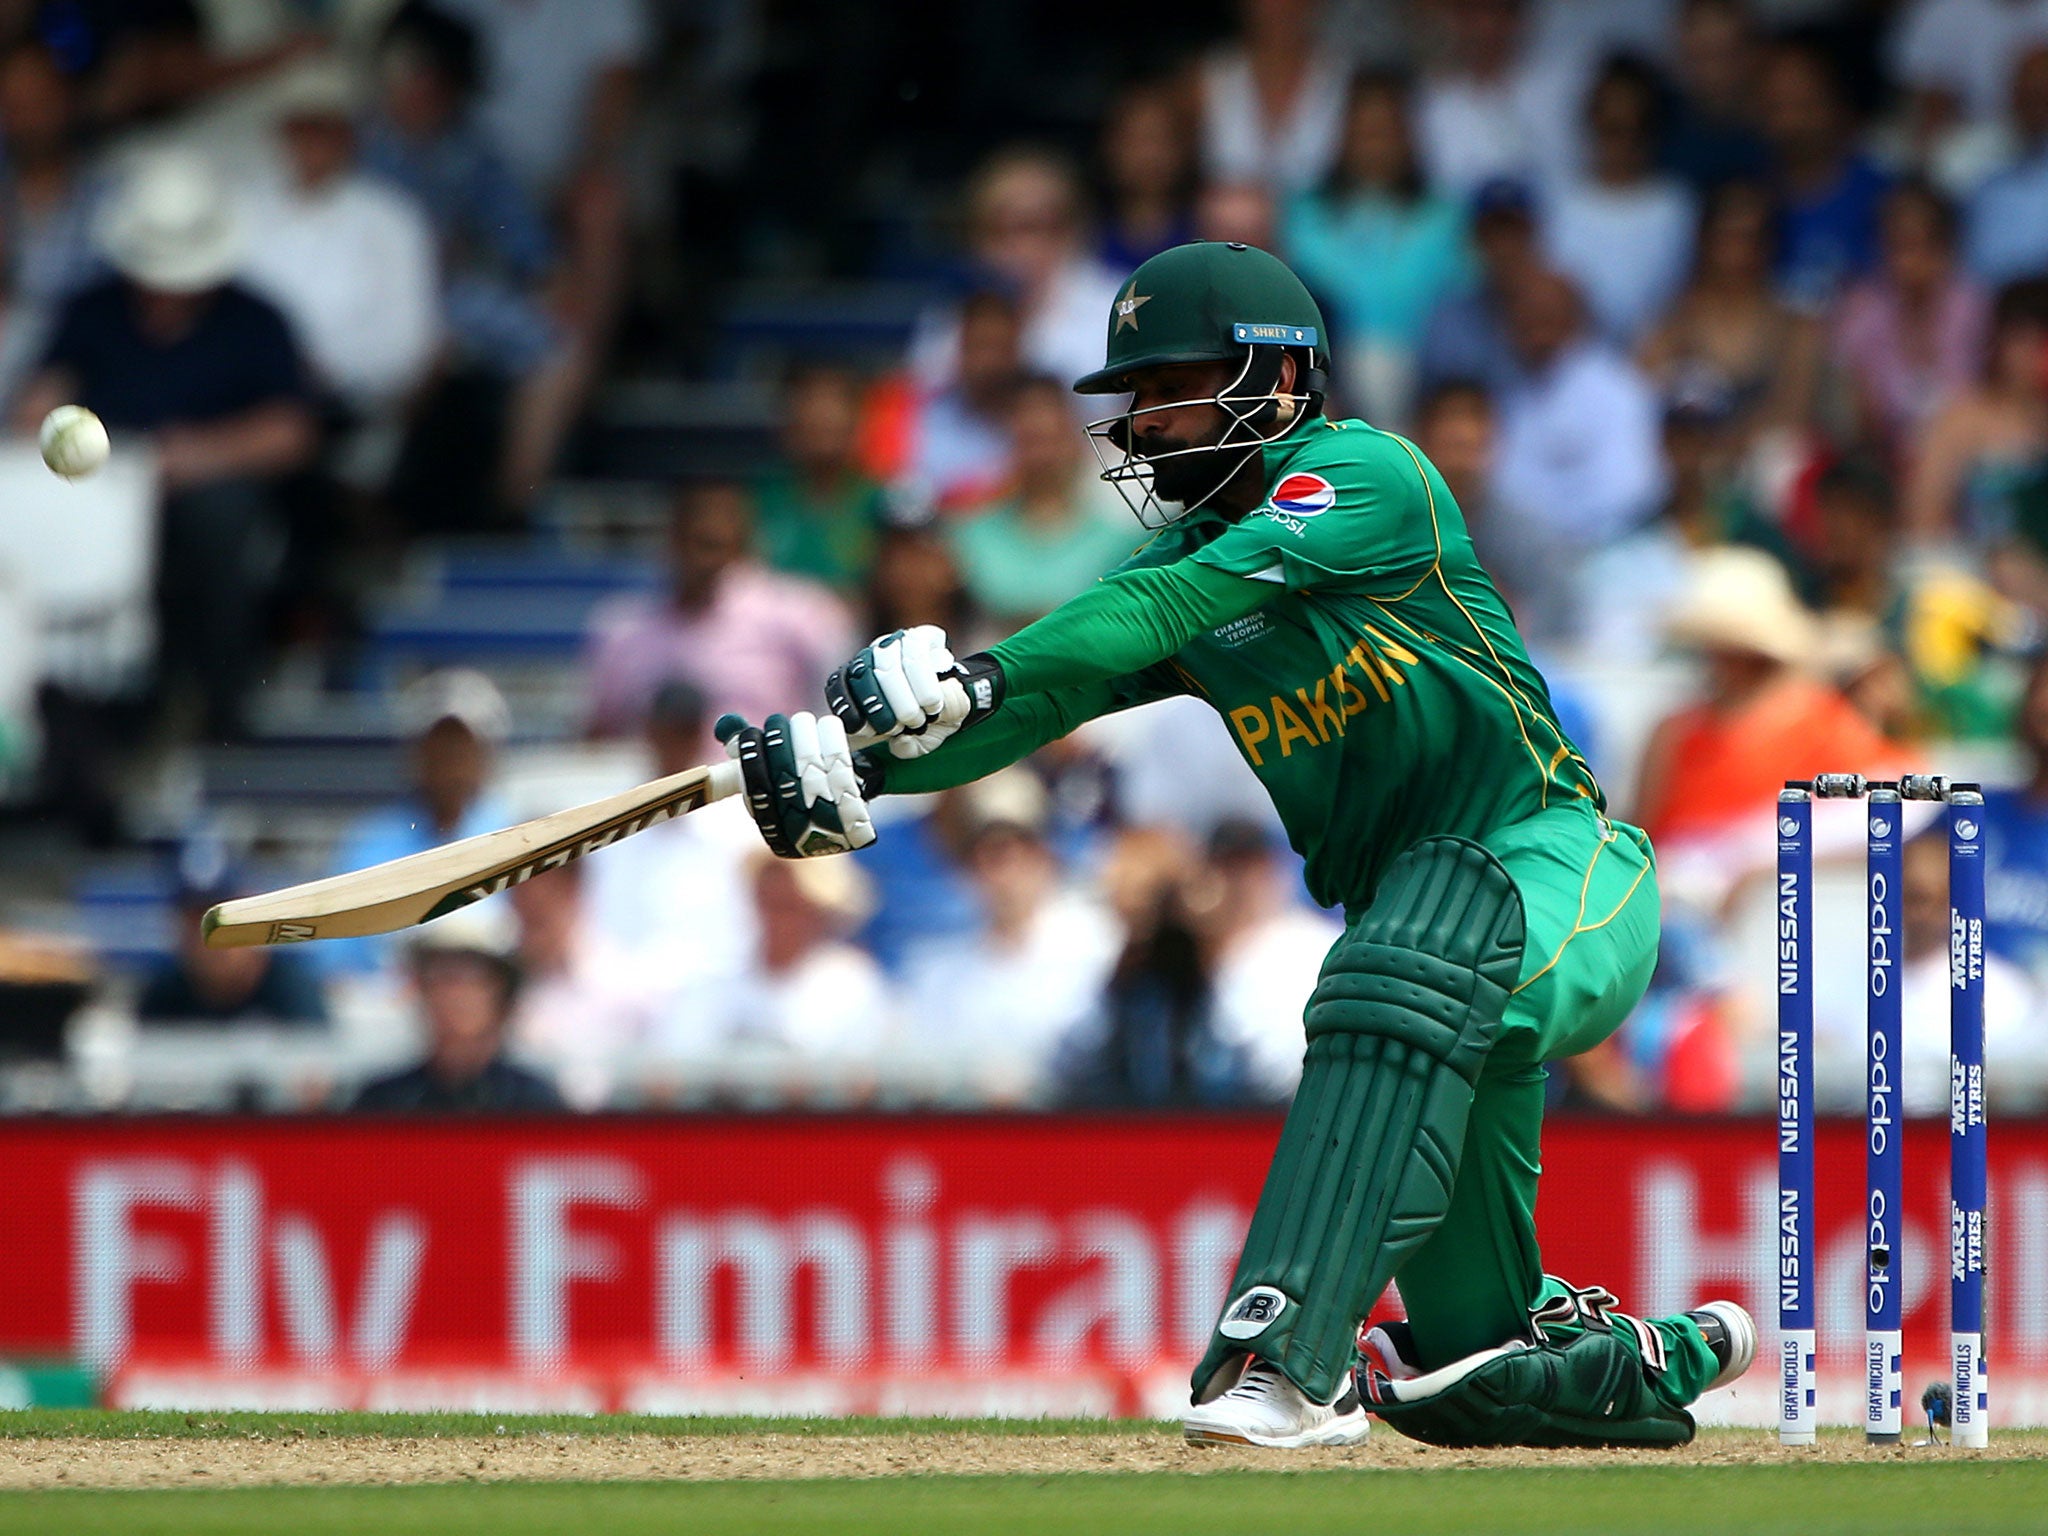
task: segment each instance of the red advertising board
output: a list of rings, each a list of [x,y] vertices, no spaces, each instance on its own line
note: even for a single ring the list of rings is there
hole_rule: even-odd
[[[692,1118],[437,1122],[343,1119],[20,1121],[0,1124],[8,1262],[0,1271],[0,1354],[75,1356],[104,1378],[110,1401],[160,1405],[452,1406],[667,1410],[1172,1413],[1214,1318],[1278,1125],[1268,1117]],[[1560,1120],[1549,1127],[1540,1221],[1547,1267],[1580,1283],[1606,1283],[1636,1311],[1674,1311],[1712,1295],[1734,1295],[1773,1327],[1775,1146],[1769,1124]],[[2048,1124],[1993,1127],[1994,1410],[2002,1423],[2048,1420]],[[1846,1423],[1855,1412],[1861,1314],[1861,1125],[1824,1127],[1819,1191],[1824,1413]],[[1938,1376],[1946,1329],[1946,1139],[1939,1123],[1909,1128],[1903,1270],[1913,1382]],[[1766,1371],[1708,1414],[1764,1422],[1772,1412]]]

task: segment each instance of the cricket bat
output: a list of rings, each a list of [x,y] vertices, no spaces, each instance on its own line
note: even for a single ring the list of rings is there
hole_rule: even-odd
[[[245,947],[381,934],[426,922],[644,830],[738,793],[743,785],[739,763],[726,761],[693,768],[593,802],[366,868],[219,904],[202,918],[203,941],[210,947]]]

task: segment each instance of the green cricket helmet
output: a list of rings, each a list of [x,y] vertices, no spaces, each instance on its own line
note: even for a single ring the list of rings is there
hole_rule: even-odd
[[[1197,242],[1168,249],[1143,264],[1115,299],[1107,322],[1105,365],[1073,385],[1080,394],[1128,393],[1133,375],[1151,367],[1202,362],[1236,362],[1238,371],[1217,393],[1146,408],[1147,413],[1213,403],[1224,411],[1227,425],[1215,441],[1141,453],[1134,452],[1136,411],[1129,410],[1089,423],[1088,431],[1105,480],[1117,489],[1147,527],[1163,526],[1219,492],[1254,454],[1320,413],[1329,366],[1321,311],[1301,281],[1277,256],[1242,243]],[[1282,358],[1296,357],[1296,376],[1290,391],[1280,390]]]

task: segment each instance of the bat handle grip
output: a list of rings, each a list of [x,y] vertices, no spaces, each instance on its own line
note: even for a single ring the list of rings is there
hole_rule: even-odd
[[[708,782],[706,803],[714,803],[740,793],[743,787],[743,779],[739,763],[734,760],[715,761],[708,765]]]

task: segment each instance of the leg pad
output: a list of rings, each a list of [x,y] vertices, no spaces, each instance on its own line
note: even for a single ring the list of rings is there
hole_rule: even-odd
[[[1269,1359],[1315,1401],[1333,1402],[1350,1367],[1357,1323],[1403,1260],[1427,1237],[1448,1206],[1473,1093],[1521,968],[1524,929],[1520,895],[1502,864],[1480,844],[1441,836],[1423,841],[1394,862],[1371,904],[1333,949],[1305,1014],[1308,1043],[1303,1075],[1248,1234],[1227,1307],[1192,1383],[1198,1403],[1229,1389],[1250,1354]]]

